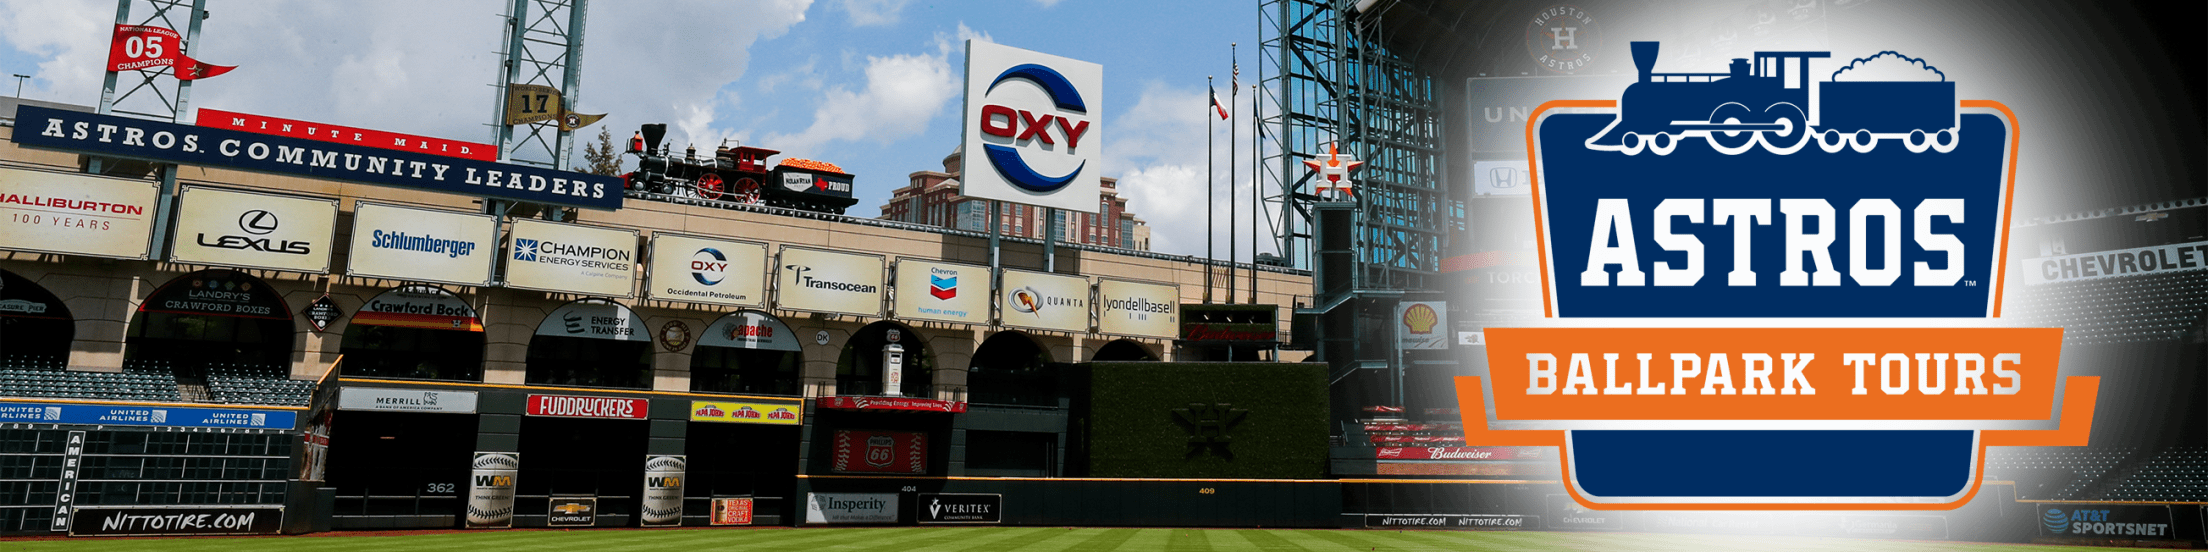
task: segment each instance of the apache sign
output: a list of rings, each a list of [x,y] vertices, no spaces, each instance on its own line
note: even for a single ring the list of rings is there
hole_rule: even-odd
[[[963,143],[972,160],[962,179],[962,192],[969,197],[993,199],[1080,212],[1096,212],[1102,154],[1102,69],[1100,65],[969,39],[966,73]]]
[[[465,195],[608,210],[621,208],[623,185],[619,178],[364,146],[62,110],[25,105],[18,108],[14,141],[23,146],[189,165],[214,167],[386,185]]]

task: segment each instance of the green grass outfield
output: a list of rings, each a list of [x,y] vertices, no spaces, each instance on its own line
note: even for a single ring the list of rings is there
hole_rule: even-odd
[[[411,551],[506,552],[537,550],[563,552],[680,551],[726,550],[815,552],[842,551],[1095,551],[1110,550],[1192,552],[1205,551],[1511,551],[1530,550],[1727,552],[1732,551],[1974,551],[2107,550],[2075,547],[1796,537],[1771,537],[1606,533],[1352,530],[1114,529],[1048,527],[926,528],[688,529],[650,530],[526,530],[425,534],[373,535],[337,533],[292,537],[124,539],[86,538],[0,541],[0,551],[66,551],[255,552],[351,551],[374,552]]]

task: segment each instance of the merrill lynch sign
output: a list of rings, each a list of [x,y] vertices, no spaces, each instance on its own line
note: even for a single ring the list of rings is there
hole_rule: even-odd
[[[476,413],[478,393],[471,391],[456,391],[355,387],[341,389],[338,406],[339,410],[358,410],[455,413]]]

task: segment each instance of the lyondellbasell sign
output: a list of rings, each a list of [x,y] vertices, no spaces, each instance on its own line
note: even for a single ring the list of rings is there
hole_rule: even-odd
[[[618,178],[519,165],[247,132],[222,128],[193,126],[25,105],[18,109],[14,141],[22,146],[188,165],[215,167],[385,185],[465,195],[608,210],[621,208],[623,185]]]

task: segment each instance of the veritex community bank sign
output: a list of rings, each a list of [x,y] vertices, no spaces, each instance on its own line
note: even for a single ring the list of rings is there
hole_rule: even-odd
[[[350,181],[605,210],[618,209],[622,203],[622,184],[618,178],[451,157],[160,122],[23,105],[18,109],[15,142],[24,146],[95,153],[101,155]]]

